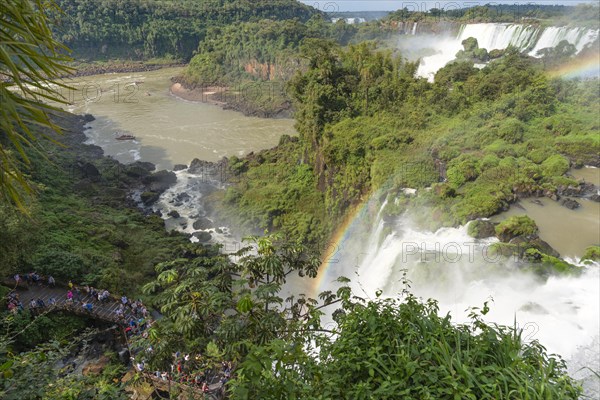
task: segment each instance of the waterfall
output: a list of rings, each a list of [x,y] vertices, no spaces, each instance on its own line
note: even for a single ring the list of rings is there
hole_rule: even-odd
[[[544,48],[557,46],[563,39],[576,46],[577,54],[596,41],[599,35],[599,30],[584,28],[554,27],[540,28],[531,25],[493,23],[463,24],[456,38],[440,38],[433,47],[437,54],[422,58],[417,72],[418,76],[425,77],[432,81],[434,76],[437,71],[455,58],[457,52],[463,49],[462,41],[468,38],[473,37],[477,39],[479,47],[489,50],[487,51],[504,49],[510,46],[514,46],[523,52],[527,52],[530,56],[537,56],[538,51]]]
[[[515,24],[506,24],[483,23],[479,24],[473,24],[463,25],[457,38],[458,43],[462,43],[462,41],[470,37],[476,38],[480,48],[484,48],[490,51],[496,49],[504,49],[510,46],[515,46],[521,50],[525,50],[532,45],[538,35],[539,29],[531,26]]]
[[[335,276],[350,276],[356,295],[373,297],[378,290],[383,291],[383,296],[396,296],[403,288],[403,270],[411,282],[411,292],[420,297],[438,299],[441,315],[451,312],[454,323],[468,322],[468,307],[480,307],[491,298],[490,311],[485,317],[487,321],[512,326],[515,319],[518,327],[523,330],[524,341],[539,340],[552,353],[559,353],[567,362],[570,372],[583,379],[587,395],[596,395],[597,380],[592,373],[577,371],[583,365],[595,368],[600,355],[597,344],[600,327],[600,316],[598,312],[600,268],[598,264],[587,267],[581,276],[557,276],[542,280],[533,274],[520,269],[516,260],[501,261],[487,250],[497,239],[474,240],[467,233],[467,226],[455,228],[443,228],[433,232],[417,228],[408,213],[394,220],[384,217],[380,209],[374,223],[364,222],[351,231],[339,254],[340,261],[335,266]],[[333,289],[334,283],[321,289]]]
[[[585,47],[597,39],[599,31],[590,29],[582,28],[552,27],[548,27],[543,32],[533,49],[528,54],[532,56],[537,56],[538,51],[547,48],[556,47],[562,40],[566,40],[571,44],[575,45],[578,53],[582,51]]]
[[[415,22],[414,22],[412,30],[412,35],[415,36],[416,34],[417,28],[417,24],[419,23]]]

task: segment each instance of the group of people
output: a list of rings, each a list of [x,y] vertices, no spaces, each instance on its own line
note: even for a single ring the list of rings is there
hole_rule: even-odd
[[[111,295],[109,291],[96,289],[88,285],[80,287],[69,280],[66,295],[66,306],[73,307],[80,304],[82,309],[87,312],[92,313],[96,304],[100,303],[105,303],[111,301]],[[126,296],[122,296],[119,307],[114,311],[117,318],[127,327],[126,331],[132,331],[140,326],[145,326],[149,313],[141,300],[134,301],[130,301]],[[15,274],[14,279],[17,287],[21,285],[31,286],[34,285],[41,286],[45,284],[51,288],[56,287],[56,280],[50,274],[46,279],[34,271],[26,274]],[[45,301],[41,298],[35,298],[30,300],[28,307],[30,311],[36,312],[47,307],[56,305],[58,301],[56,297],[51,297]],[[15,313],[24,309],[24,307],[17,292],[13,289],[8,296],[8,309]]]
[[[171,365],[171,371],[155,371],[151,374],[156,378],[166,381],[173,381],[190,386],[195,386],[204,392],[209,392],[209,383],[215,383],[218,377],[221,389],[229,381],[233,369],[232,362],[222,361],[220,370],[216,369],[205,362],[200,354],[192,359],[190,354],[182,355],[179,351],[173,354],[174,361]],[[135,367],[139,372],[144,372],[146,366],[144,360],[136,362],[134,357],[131,357]],[[152,348],[148,349],[151,353]]]
[[[171,365],[171,371],[155,371],[151,374],[159,379],[175,381],[184,384],[198,387],[204,392],[209,392],[209,383],[214,382],[214,378],[218,377],[222,388],[230,378],[232,371],[232,363],[223,361],[221,370],[217,371],[206,363],[200,354],[193,358],[188,354],[177,352],[173,354],[174,361]],[[132,301],[125,296],[122,296],[118,306],[114,312],[117,318],[123,325],[127,338],[137,334],[147,338],[147,330],[152,323],[148,310],[141,300]],[[69,281],[66,296],[66,304],[72,307],[80,304],[84,311],[91,313],[96,305],[110,301],[112,295],[106,290],[98,290],[88,285],[83,287],[83,291],[71,281]],[[14,276],[17,286],[22,284],[43,286],[45,279],[35,272],[31,272],[22,276],[18,274]],[[32,298],[29,303],[29,309],[34,312],[56,305],[58,300],[54,297],[50,297],[46,302],[41,298]],[[14,290],[8,294],[8,309],[15,313],[24,309],[18,293]],[[133,364],[138,371],[145,372],[145,360],[137,361],[132,357]],[[48,276],[45,281],[49,287],[56,287],[56,281],[52,276]],[[152,346],[147,350],[152,353]]]
[[[21,284],[25,284],[28,286],[32,285],[36,285],[41,286],[43,283],[43,279],[36,271],[25,274],[23,278],[20,274],[15,274],[14,277],[17,286]],[[53,287],[57,284],[55,280],[50,274],[47,278],[47,282],[48,286]]]
[[[20,300],[18,293],[17,294],[14,290],[8,293],[8,302],[7,304],[8,310],[16,314],[24,309],[22,302]]]

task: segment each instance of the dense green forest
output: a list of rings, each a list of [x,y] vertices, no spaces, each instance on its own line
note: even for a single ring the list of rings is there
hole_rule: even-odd
[[[173,175],[140,162],[124,166],[83,144],[83,118],[53,111],[35,102],[65,134],[33,126],[26,143],[10,141],[4,124],[0,133],[0,150],[13,156],[32,190],[22,210],[4,192],[0,200],[0,272],[3,277],[29,270],[139,298],[162,314],[145,334],[132,338],[137,360],[143,360],[148,370],[169,371],[175,353],[198,355],[188,365],[188,374],[200,374],[230,359],[235,371],[225,390],[234,399],[481,399],[486,398],[577,399],[582,392],[558,356],[548,354],[541,343],[524,341],[520,328],[484,323],[489,304],[473,305],[467,323],[455,324],[450,315],[440,315],[437,301],[415,298],[406,279],[398,298],[364,298],[351,291],[349,279],[338,277],[339,288],[312,299],[302,295],[283,298],[282,289],[292,275],[313,280],[321,263],[316,247],[327,240],[346,214],[370,196],[397,198],[384,212],[395,216],[410,207],[423,210],[421,225],[429,229],[456,225],[500,212],[521,196],[553,196],[576,182],[566,174],[572,166],[600,165],[597,111],[600,104],[597,81],[569,81],[549,77],[546,68],[570,57],[550,52],[540,62],[509,48],[482,69],[474,68],[473,42],[466,42],[463,57],[438,71],[434,83],[414,76],[418,66],[370,41],[380,31],[376,22],[359,27],[327,22],[320,13],[295,1],[106,1],[58,0],[65,13],[51,13],[56,37],[74,49],[75,57],[148,59],[155,57],[191,60],[185,76],[191,84],[232,84],[257,79],[287,82],[285,96],[294,102],[297,137],[282,137],[277,147],[227,162],[233,178],[228,188],[210,196],[215,211],[236,227],[276,232],[247,238],[234,263],[218,245],[191,244],[185,235],[166,232],[161,217],[141,210],[131,198],[159,182],[172,181]],[[99,374],[85,376],[55,367],[88,344],[102,327],[90,320],[60,313],[40,315],[4,312],[0,326],[0,397],[10,399],[122,399],[144,379],[137,373],[122,379],[126,369],[114,352],[106,352],[109,362]],[[525,257],[540,275],[580,272],[554,256],[545,247],[525,242]],[[496,227],[499,252],[512,252],[506,239],[538,231],[529,218],[510,218]],[[556,8],[532,17],[549,18],[561,14]],[[402,188],[417,188],[417,197],[404,196]],[[0,58],[0,70],[5,74],[11,62]],[[331,315],[336,325],[322,323],[324,314]],[[486,21],[484,8],[471,11]],[[589,258],[598,258],[598,248],[589,250]]]
[[[130,1],[108,0],[99,1],[77,0],[58,0],[57,4],[63,12],[57,12],[53,17],[53,30],[57,39],[71,48],[76,59],[107,60],[117,58],[142,59],[163,58],[186,61],[190,59],[211,26],[235,25],[242,22],[254,22],[264,19],[295,19],[305,21],[318,12],[314,9],[293,0],[193,0],[171,1],[147,0]]]

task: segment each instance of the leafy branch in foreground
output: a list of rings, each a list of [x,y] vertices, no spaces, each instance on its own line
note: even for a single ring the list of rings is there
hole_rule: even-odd
[[[62,103],[66,102],[56,88],[66,86],[57,80],[62,75],[69,73],[73,70],[63,64],[70,59],[64,54],[69,50],[53,38],[48,23],[48,12],[58,9],[54,1],[30,0],[5,0],[0,8],[0,180],[0,193],[24,212],[24,194],[32,191],[23,171],[24,167],[30,163],[24,147],[32,146],[39,136],[43,136],[42,129],[49,128],[58,132],[60,128],[51,121],[48,112],[58,108],[42,103],[42,100]]]

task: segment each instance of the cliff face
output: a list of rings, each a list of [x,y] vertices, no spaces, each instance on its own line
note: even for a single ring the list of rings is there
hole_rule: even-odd
[[[277,60],[274,62],[259,62],[258,60],[254,59],[248,61],[243,65],[244,71],[264,81],[281,80],[289,80],[300,67],[300,61],[295,59],[287,59]]]

